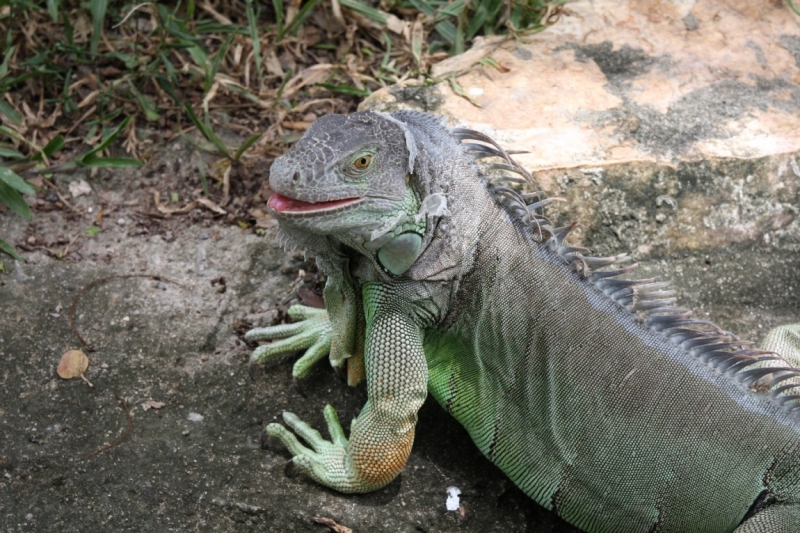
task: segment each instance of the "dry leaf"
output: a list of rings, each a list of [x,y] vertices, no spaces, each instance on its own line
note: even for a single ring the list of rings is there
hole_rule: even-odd
[[[274,49],[270,49],[266,55],[264,61],[264,65],[268,73],[277,76],[284,77],[285,73]]]
[[[310,128],[312,122],[304,121],[290,121],[286,120],[281,123],[281,125],[289,129],[297,131],[305,131]]]
[[[199,198],[195,201],[201,205],[214,212],[220,214],[226,214],[226,211],[210,200],[203,198]]]
[[[183,214],[187,213],[195,208],[197,204],[192,201],[182,207],[178,208],[171,208],[162,203],[160,198],[160,194],[157,190],[152,190],[154,198],[154,203],[158,211],[163,214],[169,216],[173,214]]]
[[[84,352],[80,350],[69,350],[63,354],[57,369],[57,372],[60,377],[64,379],[72,379],[80,376],[87,370],[89,363],[88,358]]]
[[[403,35],[405,29],[407,25],[410,26],[410,24],[400,19],[394,15],[388,14],[386,18],[387,20],[387,26],[389,30],[399,35]]]
[[[166,405],[164,402],[161,402],[153,400],[149,400],[141,404],[141,408],[142,407],[144,411],[146,411],[152,408],[153,409],[160,409]]]
[[[320,309],[325,309],[324,301],[322,297],[311,290],[304,287],[297,289],[298,295],[305,306]]]
[[[326,526],[335,533],[353,533],[353,529],[341,525],[329,518],[325,517],[314,517],[312,520],[316,523]]]

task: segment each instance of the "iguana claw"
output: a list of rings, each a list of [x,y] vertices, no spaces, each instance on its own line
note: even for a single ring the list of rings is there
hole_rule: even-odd
[[[300,305],[294,305],[288,309],[289,316],[299,322],[269,327],[252,329],[245,334],[245,339],[249,341],[270,340],[274,342],[257,347],[253,352],[250,359],[251,374],[253,366],[263,364],[280,355],[306,349],[306,353],[296,361],[293,368],[293,377],[297,380],[301,380],[309,374],[312,367],[330,352],[332,334],[332,330],[327,312],[323,309],[318,309]]]
[[[300,378],[296,376],[293,376],[293,384],[298,393],[305,398],[307,396],[305,392],[305,379]]]
[[[260,441],[260,448],[263,449],[267,449],[268,447],[269,435],[266,430],[265,428],[260,434],[259,443]]]

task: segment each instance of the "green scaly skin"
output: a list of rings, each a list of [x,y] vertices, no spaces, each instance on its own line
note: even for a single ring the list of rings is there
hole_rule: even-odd
[[[457,137],[485,144],[470,150],[501,156],[513,167],[513,161],[477,132],[448,132],[434,117],[409,111],[386,115],[367,112],[320,118],[290,152],[274,163],[269,184],[279,195],[269,202],[285,236],[314,252],[327,275],[326,312],[295,306],[290,311],[300,322],[250,332],[249,339],[282,339],[254,351],[252,363],[262,363],[280,353],[309,348],[294,368],[294,376],[304,377],[329,346],[333,366],[363,356],[369,398],[346,438],[333,407],[324,408],[330,441],[290,413],[284,413],[284,424],[269,424],[265,431],[287,445],[296,465],[317,482],[343,492],[368,492],[386,485],[400,472],[410,452],[418,410],[428,392],[465,427],[480,450],[533,499],[587,532],[681,532],[790,533],[800,529],[800,325],[774,329],[759,351],[677,307],[672,292],[661,282],[621,280],[622,271],[599,271],[625,257],[594,258],[562,241],[565,234],[530,212],[512,190],[491,186]]]

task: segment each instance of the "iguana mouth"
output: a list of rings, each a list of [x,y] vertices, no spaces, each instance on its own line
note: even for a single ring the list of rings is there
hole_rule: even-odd
[[[279,213],[287,215],[295,214],[307,214],[319,212],[328,212],[342,207],[351,205],[360,202],[364,198],[347,198],[322,202],[308,202],[287,197],[277,193],[273,193],[268,203],[268,207]]]

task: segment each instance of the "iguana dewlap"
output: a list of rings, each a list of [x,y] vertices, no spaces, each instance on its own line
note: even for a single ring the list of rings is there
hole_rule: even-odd
[[[368,400],[346,438],[332,407],[324,409],[331,442],[290,413],[283,414],[288,427],[271,423],[265,431],[286,443],[296,465],[318,482],[343,492],[368,492],[384,486],[398,475],[410,454],[418,410],[429,393],[468,430],[478,448],[534,500],[588,532],[800,532],[800,326],[779,327],[760,350],[677,306],[672,292],[663,281],[624,279],[632,267],[615,267],[628,257],[596,258],[564,241],[571,227],[555,229],[539,211],[547,200],[526,204],[533,197],[490,182],[487,173],[510,171],[530,177],[488,137],[466,129],[447,130],[434,116],[414,112],[382,113],[362,112],[347,117],[334,115],[317,120],[298,143],[272,165],[270,207],[286,240],[315,253],[328,278],[325,295],[327,312],[297,306],[290,311],[299,322],[248,332],[249,339],[284,339],[256,348],[251,361],[261,364],[274,355],[308,347],[293,372],[300,379],[329,352],[333,366],[348,367],[352,383],[365,374]],[[494,157],[502,161],[490,167],[479,166],[475,160]]]

